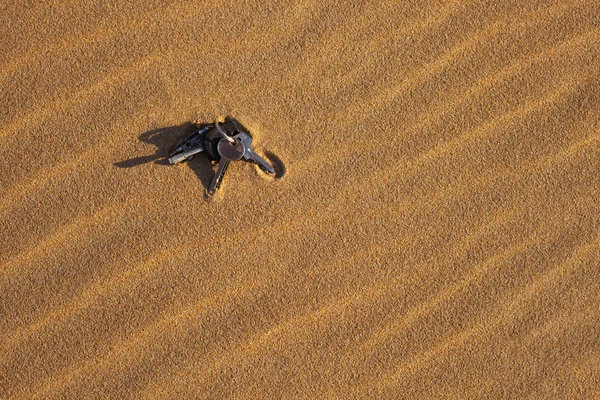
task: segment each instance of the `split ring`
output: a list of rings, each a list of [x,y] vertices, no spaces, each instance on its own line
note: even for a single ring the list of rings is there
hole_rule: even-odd
[[[215,122],[215,126],[217,130],[221,136],[226,139],[232,144],[236,142],[235,139],[234,139],[228,135],[221,129],[219,125],[222,121],[216,120]]]

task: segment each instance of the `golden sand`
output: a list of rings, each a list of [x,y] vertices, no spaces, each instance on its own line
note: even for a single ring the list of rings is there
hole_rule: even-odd
[[[316,398],[508,398],[592,398],[600,394],[600,7],[599,1],[486,1],[258,2],[164,1],[108,2],[100,0],[39,2],[8,0],[0,4],[0,398]],[[252,133],[256,150],[277,165],[277,177],[269,177],[251,163],[232,163],[218,196],[208,201],[204,194],[215,168],[202,154],[186,165],[167,166],[164,157],[190,132],[192,122],[208,123],[220,116],[234,117]]]

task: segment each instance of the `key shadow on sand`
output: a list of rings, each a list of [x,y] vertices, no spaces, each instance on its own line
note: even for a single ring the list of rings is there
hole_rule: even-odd
[[[202,128],[210,124],[205,124],[199,125],[189,122],[181,125],[173,126],[151,130],[144,133],[139,136],[140,141],[156,146],[156,150],[154,154],[137,157],[114,163],[115,166],[121,168],[130,168],[152,162],[159,165],[169,166],[174,168],[180,166],[171,166],[168,160],[169,154],[188,136],[192,134],[194,130]],[[192,160],[182,163],[189,166],[194,172],[200,180],[204,187],[208,188],[214,174],[213,169],[213,163],[206,157],[199,153]]]

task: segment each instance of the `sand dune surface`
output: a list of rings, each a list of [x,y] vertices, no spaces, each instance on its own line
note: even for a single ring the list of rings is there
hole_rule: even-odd
[[[600,2],[589,0],[531,1],[451,0],[259,2],[158,0],[125,2],[55,0],[44,2],[6,0],[0,3],[0,390],[1,399],[58,398],[232,398],[447,399],[600,398]],[[199,124],[210,123],[220,116],[237,120],[253,137],[254,149],[276,166],[272,177],[248,162],[232,163],[216,196],[205,195],[216,168],[203,154],[177,166],[168,166],[167,155]]]

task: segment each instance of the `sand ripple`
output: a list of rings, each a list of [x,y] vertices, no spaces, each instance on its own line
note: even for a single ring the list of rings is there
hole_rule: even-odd
[[[151,1],[133,5],[93,1],[1,2],[0,13],[0,398],[314,398],[591,398],[598,393],[600,210],[600,5],[589,1],[445,1],[332,3]],[[271,179],[249,164],[232,165],[218,197],[208,202],[203,193],[212,173],[210,162],[198,157],[188,165],[170,167],[162,161],[189,129],[189,121],[208,122],[220,115],[232,115],[252,131],[258,151],[273,156],[286,171]]]

